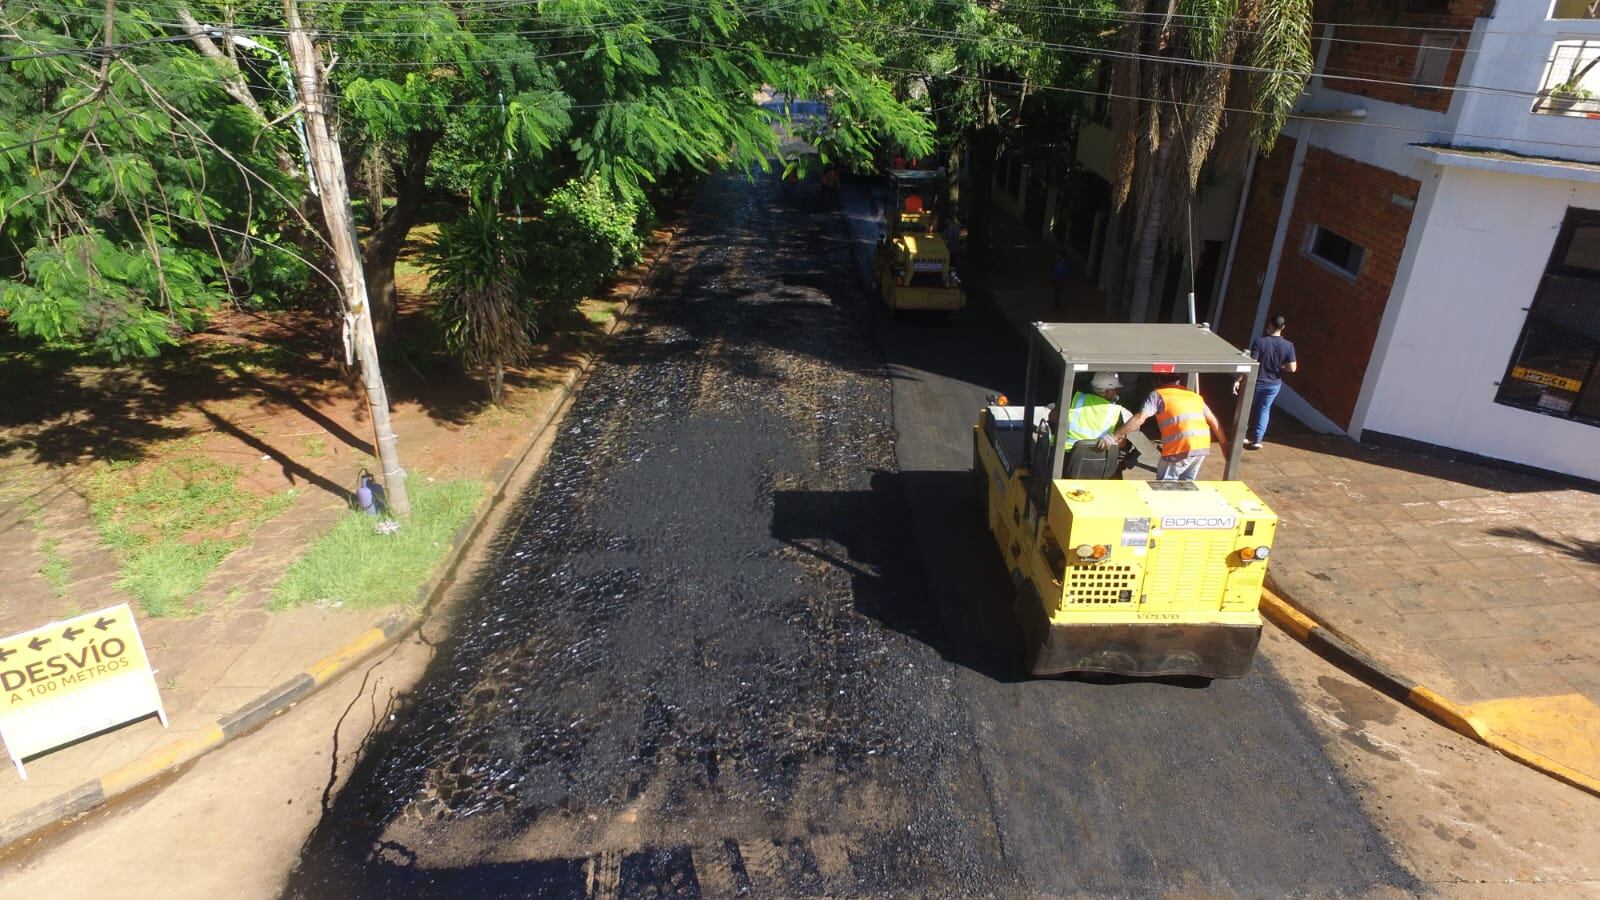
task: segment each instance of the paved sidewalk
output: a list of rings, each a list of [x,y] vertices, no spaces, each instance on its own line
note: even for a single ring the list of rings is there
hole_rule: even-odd
[[[1600,778],[1600,493],[1555,480],[1357,443],[1344,437],[1312,434],[1286,414],[1275,411],[1265,450],[1246,454],[1242,477],[1279,513],[1282,523],[1274,549],[1270,578],[1286,598],[1387,665],[1461,704],[1500,734],[1593,778]],[[1070,293],[1063,312],[1053,311],[1047,276],[1050,251],[1028,244],[1015,220],[996,212],[996,259],[986,275],[989,296],[1017,324],[1040,320],[1087,321],[1103,316],[1103,299],[1082,285]],[[1213,406],[1231,406],[1232,397],[1211,397]]]

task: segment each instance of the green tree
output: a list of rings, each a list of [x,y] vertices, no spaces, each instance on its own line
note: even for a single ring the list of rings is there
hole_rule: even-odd
[[[440,226],[438,235],[424,250],[424,261],[430,272],[430,292],[435,303],[430,311],[442,329],[446,348],[471,368],[484,368],[491,402],[498,405],[502,398],[505,366],[526,363],[533,351],[534,329],[524,283],[525,252],[517,229],[492,205],[477,201],[465,216]]]
[[[1270,149],[1309,76],[1313,62],[1310,48],[1311,0],[1131,0],[1126,4],[1111,78],[1113,130],[1115,135],[1113,196],[1119,212],[1131,204],[1134,245],[1130,316],[1135,322],[1147,319],[1156,260],[1161,247],[1186,249],[1185,221],[1203,168],[1212,157],[1236,161],[1255,148]]]
[[[993,178],[998,153],[1008,146],[1026,155],[1070,149],[1079,102],[1077,95],[1056,89],[1086,89],[1096,61],[1090,54],[1062,52],[1059,45],[1095,46],[1106,24],[1094,14],[1096,8],[1109,6],[1108,0],[1087,0],[1065,12],[1059,3],[999,2],[992,0],[899,0],[880,9],[881,26],[872,30],[884,54],[885,66],[898,82],[902,97],[922,100],[940,135],[940,153],[953,177],[964,163],[968,177],[960,187],[973,257],[982,260],[990,241]]]
[[[712,0],[692,5],[604,0],[547,0],[541,4],[465,11],[434,1],[392,5],[351,4],[323,9],[322,31],[340,51],[339,80],[347,112],[345,141],[355,156],[374,154],[396,201],[376,214],[364,253],[376,320],[392,320],[394,261],[431,190],[488,191],[501,202],[538,206],[550,192],[576,178],[593,179],[620,198],[640,203],[649,184],[685,171],[761,167],[777,150],[769,113],[751,100],[763,86],[775,86],[795,97],[830,97],[834,111],[830,153],[865,160],[882,132],[906,142],[926,141],[927,122],[894,98],[844,13],[861,11],[857,0]]]
[[[116,358],[155,355],[227,300],[262,303],[290,285],[304,284],[308,269],[289,227],[299,188],[277,163],[284,146],[260,113],[229,98],[240,70],[172,40],[188,41],[154,24],[170,14],[151,8],[129,10],[65,0],[45,8],[7,6],[0,10],[0,55],[7,57],[8,76],[0,79],[0,310],[21,334],[47,341],[85,343]]]

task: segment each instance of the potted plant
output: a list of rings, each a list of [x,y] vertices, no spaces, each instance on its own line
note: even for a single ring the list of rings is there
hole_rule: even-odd
[[[1552,112],[1565,113],[1578,104],[1593,99],[1593,93],[1572,79],[1550,89],[1546,104],[1547,108]]]

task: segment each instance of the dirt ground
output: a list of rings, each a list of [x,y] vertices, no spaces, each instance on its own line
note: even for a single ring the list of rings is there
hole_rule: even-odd
[[[178,455],[197,455],[238,469],[240,488],[260,498],[297,489],[291,514],[329,520],[342,510],[362,468],[375,469],[370,419],[359,385],[330,350],[334,325],[316,311],[262,312],[229,309],[160,360],[133,360],[123,365],[87,364],[65,352],[41,350],[0,333],[0,562],[7,574],[7,592],[0,604],[0,634],[23,630],[59,617],[128,599],[117,589],[118,563],[94,530],[83,481],[97,462],[131,463],[146,469]],[[529,365],[508,370],[503,405],[491,406],[482,382],[427,346],[426,276],[403,262],[399,278],[401,302],[398,349],[386,354],[385,374],[404,465],[412,478],[480,478],[524,438],[530,418],[544,408],[547,396],[635,292],[647,268],[640,265],[603,285],[581,308],[581,322],[544,345]],[[202,590],[196,604],[212,612],[239,599],[235,590]],[[48,583],[42,572],[48,554],[64,559],[65,582]],[[670,234],[664,227],[653,236],[658,243]]]

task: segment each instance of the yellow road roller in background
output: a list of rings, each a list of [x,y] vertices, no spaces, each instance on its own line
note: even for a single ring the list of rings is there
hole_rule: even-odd
[[[1133,676],[1242,677],[1251,667],[1263,624],[1257,608],[1277,523],[1276,516],[1236,475],[1248,404],[1239,401],[1220,481],[1152,481],[1143,469],[1124,469],[1118,453],[1100,451],[1091,440],[1064,447],[1056,438],[1048,404],[1069,405],[1076,383],[1098,372],[1118,372],[1126,383],[1145,373],[1188,373],[1191,389],[1198,389],[1201,373],[1244,378],[1240,397],[1253,397],[1257,362],[1203,327],[1189,324],[1033,324],[1025,393],[1020,407],[998,398],[981,410],[974,431],[974,471],[982,512],[1017,586],[1016,611],[1028,645],[1026,665],[1035,676],[1092,671]],[[1145,395],[1122,397],[1136,411]],[[1207,461],[1213,475],[1224,460]]]
[[[880,237],[874,256],[874,275],[883,301],[890,310],[932,310],[955,311],[965,307],[966,297],[953,265],[951,249],[938,230],[937,210],[943,206],[947,179],[944,169],[924,170],[890,169],[890,187],[885,215],[886,233]]]

